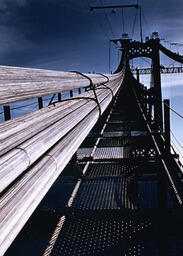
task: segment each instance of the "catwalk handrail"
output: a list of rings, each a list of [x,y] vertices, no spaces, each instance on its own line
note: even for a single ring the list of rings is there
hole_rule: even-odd
[[[51,94],[59,93],[63,91],[71,90],[90,86],[89,80],[79,74],[71,72],[55,71],[39,69],[25,68],[14,67],[4,66],[0,66],[0,105],[8,104],[14,102],[20,101],[43,96]],[[109,77],[109,81],[115,80],[118,76],[118,74],[107,74],[107,78],[98,74],[84,74],[92,80],[93,85],[101,84],[107,82]]]

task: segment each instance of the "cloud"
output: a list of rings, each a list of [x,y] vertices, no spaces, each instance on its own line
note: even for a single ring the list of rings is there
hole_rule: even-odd
[[[16,7],[14,6],[20,7],[24,7],[31,1],[27,0],[4,0],[0,2],[0,9],[2,10],[6,10],[11,8],[12,7]]]
[[[39,63],[39,65],[53,62],[53,65],[59,64],[60,60],[68,67],[70,67],[70,62],[73,66],[85,68],[87,63],[88,68],[95,69],[103,69],[104,66],[108,72],[108,40],[105,36],[100,23],[102,23],[111,40],[112,36],[106,18],[101,9],[92,14],[89,10],[88,1],[78,0],[79,1],[69,0],[4,0],[0,2],[0,53],[1,64],[26,65]],[[155,30],[160,31],[162,37],[171,38],[174,36],[173,41],[181,39],[182,21],[182,10],[183,4],[182,0],[163,0],[159,1],[147,0],[146,1],[140,0],[143,10],[143,21],[148,21],[143,24],[144,36],[149,34]],[[121,36],[121,11],[117,11],[116,15],[112,15],[110,11],[106,11],[113,28],[116,37]],[[131,28],[133,21],[135,10],[124,10],[126,30],[131,32]],[[136,31],[136,38],[139,38],[139,22],[137,18]],[[100,3],[96,1],[89,0],[90,5]],[[112,2],[107,0],[103,0],[104,5]],[[120,3],[122,0],[116,0],[115,4]]]
[[[49,63],[53,63],[54,66],[61,61],[63,69],[67,67],[71,69],[82,67],[86,67],[85,61],[86,63],[89,59],[88,67],[93,67],[96,63],[95,59],[91,64],[89,53],[93,51],[92,59],[94,59],[95,52],[101,51],[101,46],[105,40],[95,23],[92,16],[88,15],[88,6],[83,5],[81,1],[75,2],[70,0],[68,1],[44,0],[18,0],[8,0],[0,4],[0,11],[2,11],[2,15],[0,15],[0,39],[1,37],[0,46],[1,64],[5,65],[28,66],[35,66],[36,64],[45,66],[47,64],[51,68]]]

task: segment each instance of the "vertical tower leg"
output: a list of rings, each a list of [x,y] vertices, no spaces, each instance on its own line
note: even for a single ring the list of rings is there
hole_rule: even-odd
[[[154,86],[153,85],[154,93],[154,98],[155,96],[154,103],[155,101],[154,109],[154,113],[155,121],[159,127],[163,130],[162,111],[162,101],[161,84],[160,65],[159,46],[159,41],[157,38],[157,42],[154,43],[153,51],[152,64],[152,71]]]
[[[165,141],[165,151],[166,155],[169,155],[170,153],[170,108],[169,110],[170,103],[169,99],[165,99],[164,102],[164,125],[165,123],[164,127]]]

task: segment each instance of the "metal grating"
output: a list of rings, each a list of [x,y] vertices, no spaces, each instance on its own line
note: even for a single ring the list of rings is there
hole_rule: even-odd
[[[85,175],[85,178],[89,177],[112,176],[120,176],[124,174],[124,172],[128,172],[126,171],[130,169],[128,168],[134,168],[135,165],[132,165],[130,166],[126,164],[120,163],[107,162],[105,163],[94,163],[90,164]]]
[[[147,255],[146,252],[150,255],[157,256],[157,247],[156,242],[151,239],[147,236],[147,232],[151,231],[152,227],[151,219],[147,216],[130,216],[126,217],[124,213],[119,211],[102,211],[86,212],[88,211],[80,213],[74,212],[66,218],[66,220],[56,242],[51,255],[56,256],[62,255],[63,256],[67,255],[78,256],[89,256],[93,255],[98,256],[124,255],[128,256]],[[145,238],[140,241],[136,238],[140,236]]]
[[[107,132],[110,131],[108,132],[113,131],[128,131],[139,130],[143,130],[145,129],[145,125],[142,123],[137,123],[133,124],[135,123],[130,124],[129,122],[125,122],[123,123],[109,123],[106,127],[105,131]]]
[[[167,251],[166,247],[162,241],[163,231],[159,232],[159,225],[161,222],[161,216],[157,210],[158,206],[157,175],[155,175],[159,167],[158,163],[144,159],[131,158],[131,151],[137,148],[140,152],[141,147],[145,145],[150,146],[149,139],[141,116],[136,107],[131,109],[126,109],[126,105],[122,106],[119,100],[105,124],[104,118],[99,124],[94,127],[86,140],[78,151],[78,160],[91,156],[92,147],[96,141],[92,159],[88,159],[84,166],[84,160],[80,166],[86,171],[83,176],[78,182],[77,192],[72,199],[72,204],[68,204],[63,225],[54,245],[51,255],[94,256],[122,255],[123,256],[141,256],[145,255],[152,256],[160,255],[160,250]],[[125,108],[121,112],[121,107]]]
[[[98,147],[121,147],[123,145],[123,141],[122,137],[118,137],[114,138],[101,138],[99,142]]]
[[[157,181],[148,181],[142,182],[144,181],[139,181],[137,187],[138,185],[138,203],[138,207],[141,209],[152,208],[156,208],[158,207],[158,203],[157,186]]]
[[[105,147],[101,148],[97,148],[94,154],[93,160],[97,159],[122,159],[123,157],[123,147]]]
[[[103,137],[120,137],[125,136],[129,136],[132,134],[130,132],[120,131],[116,131],[112,132],[105,132],[103,133]]]
[[[142,145],[142,143],[146,145],[151,145],[149,139],[147,137],[143,136],[132,136],[128,137],[122,136],[124,137],[106,137],[100,138],[100,140],[98,146],[99,147],[124,147],[136,145]]]
[[[77,156],[78,160],[82,160],[83,158],[90,157],[90,156],[92,152],[93,148],[79,148],[77,151]]]
[[[178,236],[174,237],[171,237],[169,243],[170,241],[170,246],[171,256],[178,256],[182,255],[183,249],[182,251],[183,247],[183,236]]]

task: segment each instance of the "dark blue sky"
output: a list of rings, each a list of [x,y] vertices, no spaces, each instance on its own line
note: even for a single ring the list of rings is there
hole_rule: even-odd
[[[109,11],[105,11],[112,26],[112,32],[103,10],[97,10],[93,12],[89,12],[89,5],[114,4],[118,4],[122,3],[128,4],[137,3],[137,0],[60,0],[1,0],[0,5],[0,64],[7,65],[34,67],[62,70],[79,70],[85,72],[91,71],[102,72],[108,72],[108,51],[109,39],[119,38],[122,32],[122,13],[120,8],[115,15]],[[183,42],[183,23],[182,15],[183,5],[183,0],[163,0],[159,1],[151,0],[138,0],[142,7],[143,15],[144,36],[148,36],[152,31],[159,31],[161,37],[172,42]],[[124,9],[124,32],[128,33],[132,37],[133,24],[135,24],[134,39],[139,39],[139,23],[137,16],[136,23],[134,23],[136,9]],[[112,51],[114,58],[112,65],[117,65],[117,51],[113,46]]]

